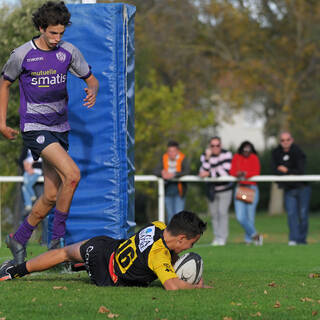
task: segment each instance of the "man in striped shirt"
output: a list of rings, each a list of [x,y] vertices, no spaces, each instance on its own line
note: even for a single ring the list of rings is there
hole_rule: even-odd
[[[207,188],[207,195],[209,202],[209,210],[211,214],[214,238],[212,245],[217,246],[222,246],[226,244],[229,232],[229,220],[228,213],[232,198],[232,190],[233,184],[230,182],[217,182],[215,183],[208,183]],[[199,172],[199,176],[203,178],[208,177],[217,177],[228,176],[231,167],[232,153],[224,149],[222,149],[220,137],[213,137],[210,141],[210,145],[200,157],[201,165]]]

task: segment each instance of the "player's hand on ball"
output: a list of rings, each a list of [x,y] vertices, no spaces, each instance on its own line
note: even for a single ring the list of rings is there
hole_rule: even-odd
[[[196,283],[196,287],[199,288],[214,288],[212,286],[206,285],[205,286],[204,281],[202,277],[197,285]]]

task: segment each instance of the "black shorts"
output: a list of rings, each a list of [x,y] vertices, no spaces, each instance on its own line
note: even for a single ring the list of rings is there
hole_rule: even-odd
[[[85,263],[86,269],[91,280],[95,285],[100,286],[114,286],[118,285],[114,283],[109,273],[109,263],[110,257],[122,241],[123,240],[118,240],[105,236],[98,236],[91,239],[84,243],[80,248],[80,253],[82,258]]]
[[[38,160],[43,149],[45,149],[49,145],[53,143],[58,142],[67,152],[69,147],[68,138],[68,131],[64,132],[58,132],[42,130],[40,131],[32,131],[22,132],[23,142],[26,148],[30,149],[34,160],[36,161]]]

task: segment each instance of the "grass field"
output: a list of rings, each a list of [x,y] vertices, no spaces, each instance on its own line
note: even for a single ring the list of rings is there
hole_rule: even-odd
[[[287,229],[285,216],[269,217],[265,215],[257,215],[257,229],[265,235],[265,244],[261,247],[243,245],[243,233],[233,216],[230,220],[230,242],[227,246],[216,248],[209,246],[212,237],[210,228],[204,235],[197,245],[192,250],[204,257],[204,277],[207,283],[214,287],[210,289],[172,292],[165,292],[158,281],[148,288],[99,288],[91,285],[85,273],[62,274],[57,272],[49,272],[31,275],[19,280],[0,283],[0,319],[12,320],[25,319],[29,320],[54,319],[121,319],[174,320],[219,319],[223,320],[238,319],[320,319],[320,278],[308,278],[309,273],[320,272],[320,216],[314,214],[310,219],[310,230],[309,245],[292,247],[287,246]],[[30,244],[29,255],[41,253],[44,249],[36,244]],[[9,257],[9,251],[3,245],[0,249],[0,263]],[[101,305],[110,310],[106,313],[98,313]]]

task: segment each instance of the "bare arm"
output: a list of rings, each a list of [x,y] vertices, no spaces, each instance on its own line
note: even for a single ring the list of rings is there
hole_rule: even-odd
[[[99,86],[99,82],[98,81],[94,76],[92,73],[88,78],[84,80],[86,83],[88,87],[84,89],[86,92],[86,97],[84,100],[84,106],[86,106],[89,108],[93,107],[95,105],[97,93],[98,93]]]
[[[165,290],[184,290],[188,289],[205,288],[212,288],[209,286],[204,285],[203,280],[202,278],[198,284],[189,284],[188,282],[181,280],[178,278],[172,278],[164,282],[163,287],[164,285]]]
[[[6,122],[8,105],[9,99],[9,95],[10,87],[12,83],[10,81],[6,80],[1,77],[0,82],[0,131],[2,135],[6,138],[11,140],[16,138],[19,132],[9,127],[7,127]]]

